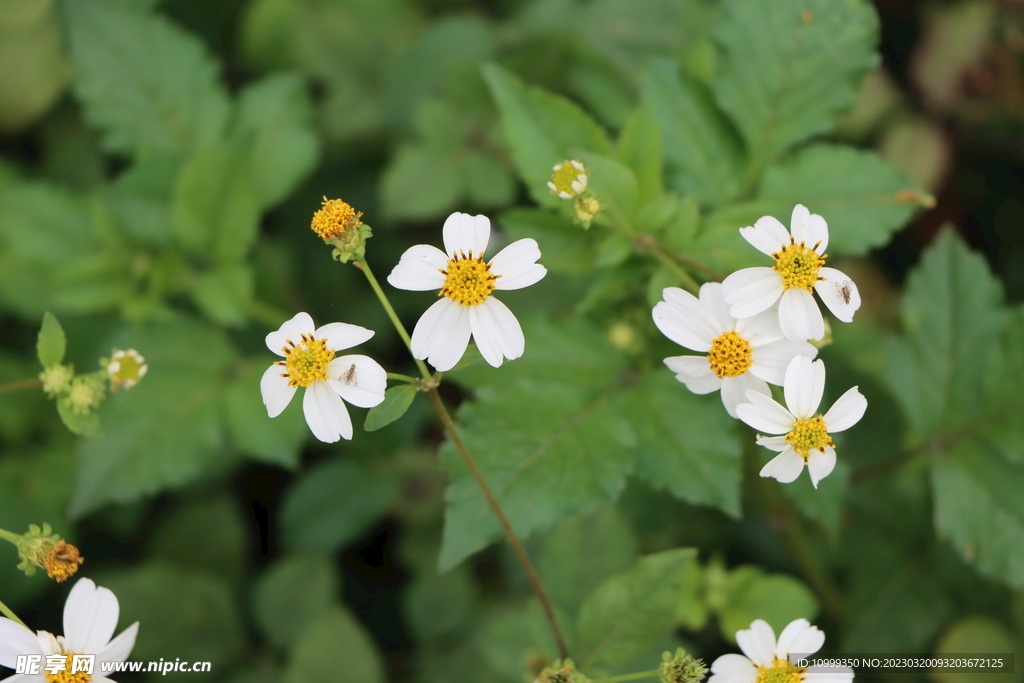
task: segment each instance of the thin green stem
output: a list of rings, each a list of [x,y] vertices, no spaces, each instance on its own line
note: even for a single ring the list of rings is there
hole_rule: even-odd
[[[412,355],[411,339],[387,297],[372,272],[366,260],[357,260],[354,265],[362,270],[371,286],[403,341]],[[414,358],[418,368],[424,380],[429,380],[432,375],[424,362]]]
[[[650,252],[663,266],[677,277],[685,288],[695,296],[699,294],[699,285],[693,277],[688,273],[666,254],[656,247]]]
[[[9,608],[0,600],[0,612],[9,619],[19,624],[25,628],[28,629],[27,625]]]
[[[647,671],[610,677],[597,679],[591,679],[591,683],[617,683],[656,677],[660,675],[660,669],[656,669],[651,671]]]
[[[0,538],[8,541],[13,544],[17,545],[22,538],[22,536],[6,530],[0,528]]]
[[[462,440],[435,386],[431,386],[428,390],[431,400],[449,435],[502,527],[535,593],[540,601],[555,638],[562,659],[568,658],[569,654],[564,637],[559,627],[551,604],[545,592],[538,576],[525,550],[512,527],[501,506],[469,451]]]
[[[41,387],[44,383],[38,379],[27,379],[7,383],[0,386],[0,394],[27,388]]]
[[[422,380],[403,374],[387,372],[387,378],[390,379],[406,382],[411,384],[418,385]]]

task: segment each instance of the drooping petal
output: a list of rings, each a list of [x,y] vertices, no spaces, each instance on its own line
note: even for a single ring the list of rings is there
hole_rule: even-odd
[[[768,437],[758,434],[756,441],[757,445],[762,446],[776,452],[781,452],[785,450],[790,446],[785,436],[772,436]]]
[[[65,604],[63,620],[65,638],[73,652],[92,654],[100,651],[108,644],[115,630],[119,615],[119,605],[117,599],[109,589],[98,587],[89,579],[83,578],[78,581],[72,589]]]
[[[97,656],[98,662],[121,662],[126,660],[130,654],[134,646],[139,628],[139,622],[136,622],[127,628],[105,647]],[[98,671],[100,667],[96,667]]]
[[[291,401],[296,390],[296,386],[289,386],[288,379],[281,374],[285,372],[285,367],[274,364],[267,369],[261,378],[260,387],[264,405],[267,407],[268,417],[273,418],[281,414]]]
[[[771,394],[766,382],[747,373],[737,377],[727,377],[722,379],[721,398],[724,406],[731,417],[737,418],[736,407],[741,403],[747,402],[746,391],[750,390],[770,398]]]
[[[443,240],[448,257],[453,257],[460,252],[475,258],[484,255],[488,244],[490,229],[490,221],[486,216],[480,215],[473,216],[468,214],[455,212],[446,219],[443,228]]]
[[[678,356],[664,359],[665,364],[676,374],[676,379],[684,383],[689,390],[696,394],[706,394],[718,390],[722,387],[722,381],[711,369],[706,356]]]
[[[446,297],[442,297],[425,311],[415,326],[411,340],[412,351],[415,358],[428,361],[439,371],[446,371],[455,366],[464,354],[470,338],[471,332],[468,309],[455,303]]]
[[[302,334],[313,334],[315,329],[314,322],[308,313],[300,312],[291,319],[282,324],[278,331],[269,333],[266,338],[266,344],[268,349],[280,356],[284,356],[282,349],[288,345],[289,340],[297,344],[301,339]]]
[[[820,404],[825,382],[825,369],[823,360],[812,361],[808,356],[795,356],[787,368],[783,386],[786,403],[789,410],[796,418],[806,419],[814,416]]]
[[[818,482],[832,472],[836,463],[836,452],[832,447],[824,446],[824,452],[818,451],[812,451],[807,460],[809,473],[814,487],[817,488]]]
[[[485,360],[495,368],[501,365],[503,357],[512,360],[521,357],[525,349],[525,339],[520,324],[512,312],[500,301],[490,296],[483,304],[470,308],[469,317],[473,339]]]
[[[373,359],[364,355],[346,355],[334,359],[326,366],[331,387],[346,401],[361,408],[370,408],[380,404],[384,399],[387,375],[385,369]]]
[[[327,348],[333,351],[340,351],[363,343],[373,337],[374,331],[360,326],[340,322],[324,325],[316,330],[315,335],[316,339],[325,339]]]
[[[795,342],[783,338],[764,346],[753,348],[753,364],[748,372],[770,383],[783,386],[786,369],[795,356],[802,355],[812,359],[816,357],[817,348],[807,342]]]
[[[801,618],[793,621],[788,624],[779,635],[776,652],[776,656],[782,658],[786,657],[791,652],[801,652],[803,651],[793,649],[791,645],[796,641],[798,636],[806,629],[811,627],[810,622],[806,619]]]
[[[490,262],[491,273],[499,277],[494,282],[495,288],[499,290],[513,290],[523,288],[535,283],[546,275],[546,268],[535,262],[542,256],[536,241],[530,238],[524,238],[510,244],[500,251]]]
[[[710,671],[724,680],[733,681],[737,683],[752,683],[756,678],[757,667],[746,657],[739,654],[731,653],[720,656],[711,664]]]
[[[814,654],[821,648],[825,640],[825,634],[815,626],[810,625],[796,633],[794,638],[788,649],[784,651],[780,651],[780,656],[784,656],[790,653],[796,653],[806,655]],[[813,479],[813,468],[811,472]]]
[[[717,322],[721,332],[739,329],[736,319],[731,316],[729,312],[730,305],[725,301],[721,283],[715,282],[709,282],[701,285],[699,292],[699,300],[711,316]]]
[[[336,443],[341,437],[351,441],[353,433],[352,423],[344,402],[336,391],[326,382],[314,382],[306,389],[303,401],[303,409],[306,421],[312,432],[317,439],[326,443]]]
[[[798,478],[803,468],[804,464],[803,458],[796,454],[794,448],[788,448],[775,457],[764,466],[759,474],[762,477],[769,477],[774,478],[781,483],[790,483]]]
[[[736,640],[741,649],[756,665],[771,665],[776,645],[774,632],[769,624],[763,620],[758,619],[751,623],[750,629],[741,630],[736,633]]]
[[[790,243],[790,233],[781,222],[771,216],[764,216],[756,221],[754,226],[740,229],[741,236],[753,246],[763,253],[770,256],[775,253],[779,252],[782,248]]]
[[[443,272],[447,269],[448,257],[444,252],[430,245],[416,245],[405,251],[401,257],[399,262],[387,277],[387,281],[395,288],[414,291],[439,290],[444,286],[445,276]]]
[[[727,302],[731,305],[730,315],[738,319],[749,317],[768,309],[777,301],[784,291],[782,276],[770,267],[744,268],[731,274],[722,283],[723,293]]]
[[[811,293],[806,290],[798,288],[791,288],[783,293],[779,305],[779,318],[780,326],[785,337],[793,341],[820,340],[824,335],[824,322],[820,311]]]
[[[741,403],[736,408],[739,419],[757,430],[773,434],[786,434],[791,430],[795,422],[793,415],[787,410],[772,399],[755,392],[749,392],[745,395],[749,403]]]
[[[866,410],[867,404],[866,398],[859,392],[858,387],[854,386],[842,395],[823,416],[828,433],[840,432],[850,428],[862,418]]]
[[[746,340],[755,348],[771,343],[784,338],[779,322],[778,311],[773,307],[754,315],[737,321],[734,325],[736,331],[742,338]]]
[[[19,624],[7,618],[0,617],[0,666],[15,669],[18,655],[42,654],[36,634]]]
[[[819,272],[819,276],[825,279],[817,281],[814,288],[823,302],[838,320],[844,322],[852,322],[855,312],[861,307],[861,297],[855,283],[842,272],[832,268],[822,267]]]
[[[693,295],[678,288],[670,287],[663,290],[664,301],[658,302],[652,311],[652,316],[656,325],[665,336],[684,347],[701,352],[707,352],[711,347],[711,342],[724,331],[711,314]]]

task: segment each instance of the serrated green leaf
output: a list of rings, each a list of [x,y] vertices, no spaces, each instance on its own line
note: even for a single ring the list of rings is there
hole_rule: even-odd
[[[580,655],[577,663],[581,670],[590,671],[593,666],[612,665],[628,662],[642,652],[668,630],[674,617],[686,565],[696,560],[696,549],[682,548],[644,556],[628,571],[613,577],[601,585],[586,600],[582,606],[579,619]]]
[[[402,417],[411,405],[418,391],[416,387],[410,384],[404,383],[386,389],[384,400],[381,404],[370,409],[367,414],[364,424],[364,429],[369,432],[378,430]]]
[[[163,17],[138,7],[98,0],[64,3],[71,55],[76,69],[75,91],[84,108],[85,117],[102,132],[102,144],[109,151],[130,156],[154,150],[185,151],[213,143],[223,135],[229,113],[229,101],[223,88],[218,82],[218,68],[198,39],[179,28]]]
[[[610,157],[581,151],[577,156],[584,164],[587,170],[589,188],[601,203],[601,214],[619,228],[633,232],[638,228],[636,221],[640,206],[640,194],[639,183],[632,169]]]
[[[714,35],[722,49],[713,88],[717,100],[743,134],[750,158],[747,181],[750,187],[762,169],[795,143],[832,129],[839,114],[852,107],[860,80],[878,62],[874,50],[877,39],[878,21],[872,6],[865,0],[727,0]]]
[[[66,351],[66,336],[62,327],[57,319],[51,312],[47,311],[44,315],[42,323],[37,339],[37,357],[44,368],[61,363]]]
[[[336,568],[328,557],[301,555],[290,555],[276,562],[260,575],[254,588],[252,601],[255,620],[268,640],[277,647],[286,647],[294,644],[307,624],[330,611],[339,601],[339,578]]]
[[[260,380],[271,360],[265,357],[251,359],[245,370],[227,387],[225,395],[225,416],[229,434],[236,447],[244,453],[261,461],[290,469],[298,467],[303,445],[310,435],[301,407],[301,397],[296,397],[285,411],[273,419],[268,417],[267,410],[261,399]]]
[[[616,145],[615,156],[619,161],[632,169],[639,182],[639,197],[641,204],[647,204],[663,193],[662,163],[662,138],[653,105],[649,99],[643,102],[631,112],[624,125]]]
[[[385,680],[384,667],[374,642],[365,629],[348,610],[336,606],[310,623],[301,631],[294,647],[283,679],[285,683],[303,683],[314,680],[324,683],[381,683]]]

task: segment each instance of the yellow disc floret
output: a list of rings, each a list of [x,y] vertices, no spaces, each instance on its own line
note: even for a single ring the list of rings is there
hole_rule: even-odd
[[[707,358],[713,372],[720,378],[737,377],[747,373],[753,362],[753,358],[751,346],[748,341],[739,336],[734,330],[723,334],[713,340]]]
[[[312,334],[302,334],[300,343],[296,344],[291,340],[287,340],[289,344],[282,349],[286,360],[275,363],[283,366],[288,370],[280,376],[287,377],[289,386],[297,386],[308,387],[314,382],[328,380],[327,366],[333,360],[335,353],[327,348],[325,339],[315,339]]]
[[[60,540],[46,556],[44,563],[48,576],[60,583],[73,576],[84,561],[77,547]]]
[[[92,679],[91,675],[85,671],[78,671],[72,674],[75,653],[63,653],[65,656],[65,662],[63,668],[53,673],[46,671],[45,666],[49,665],[48,661],[44,663],[43,676],[50,683],[91,683]]]
[[[797,244],[791,236],[791,243],[778,252],[771,254],[777,264],[772,268],[782,276],[785,289],[801,288],[811,292],[819,277],[820,268],[825,265],[827,254],[821,256],[816,252],[817,244],[812,248],[807,248],[803,242]]]
[[[312,220],[311,227],[323,240],[330,240],[336,238],[348,231],[361,225],[361,221],[358,220],[363,214],[354,210],[350,205],[339,199],[329,200],[324,196],[322,208],[315,213]]]
[[[796,666],[786,659],[774,659],[770,666],[761,665],[757,669],[757,676],[754,683],[799,683],[805,679],[805,674],[806,668]]]
[[[786,436],[786,442],[792,444],[797,454],[806,460],[809,456],[811,451],[816,450],[823,453],[826,447],[835,447],[828,433],[822,415],[820,415],[809,419],[797,419],[791,431]]]
[[[456,253],[455,258],[448,260],[447,270],[439,271],[446,275],[443,287],[439,294],[447,297],[458,304],[469,307],[484,303],[494,289],[497,276],[490,272],[490,265],[484,262],[482,254],[474,258],[471,250],[468,255],[463,252]]]
[[[564,199],[570,199],[582,193],[587,188],[587,177],[585,167],[579,161],[567,160],[554,166],[552,176],[548,186],[552,193]]]

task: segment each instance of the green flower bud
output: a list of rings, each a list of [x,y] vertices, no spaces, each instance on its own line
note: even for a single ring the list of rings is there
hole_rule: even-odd
[[[663,662],[659,669],[661,683],[701,683],[709,670],[701,659],[695,659],[688,655],[682,648],[678,648],[674,656],[668,652],[663,653]]]
[[[74,375],[73,367],[69,365],[56,364],[46,368],[40,373],[39,378],[43,383],[43,389],[46,394],[52,397],[65,393],[70,389],[72,379]]]

